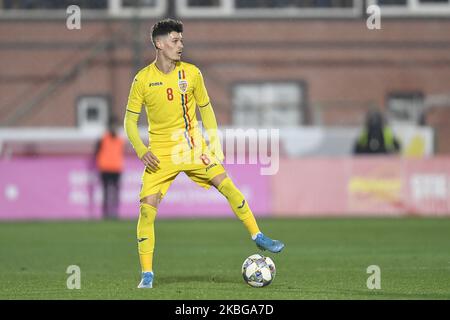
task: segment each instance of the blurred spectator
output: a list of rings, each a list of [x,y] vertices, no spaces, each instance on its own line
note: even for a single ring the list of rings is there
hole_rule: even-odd
[[[111,118],[108,125],[108,130],[101,138],[96,145],[95,154],[97,170],[99,171],[103,189],[103,203],[102,207],[103,217],[108,218],[117,218],[119,205],[120,193],[120,178],[123,170],[124,158],[124,140],[116,134],[117,124],[118,124],[116,118]]]
[[[385,154],[398,153],[400,150],[400,144],[394,135],[391,128],[387,125],[383,116],[379,111],[370,111],[366,117],[365,127],[355,143],[354,150],[354,154]]]

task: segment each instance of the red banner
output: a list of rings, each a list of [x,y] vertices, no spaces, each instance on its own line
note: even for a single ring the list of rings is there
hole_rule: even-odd
[[[273,210],[276,215],[299,216],[307,216],[324,215],[328,216],[343,215],[371,216],[430,215],[450,215],[450,157],[440,157],[425,159],[408,159],[393,157],[375,157],[363,157],[332,159],[315,159],[281,160],[279,173],[273,177],[272,185],[273,201]]]
[[[284,159],[280,161],[278,174],[261,176],[259,165],[227,165],[228,173],[243,192],[257,216],[355,216],[450,215],[450,157],[438,157],[426,159],[411,159],[373,156],[375,157]],[[62,158],[19,158],[0,162],[0,220],[41,219],[101,219],[100,207],[102,196],[97,174],[91,168],[88,160],[82,157]],[[174,183],[160,207],[160,217],[234,217],[225,198],[214,189],[205,191],[181,174]],[[138,211],[138,196],[143,166],[137,159],[127,159],[127,166],[122,178],[121,206],[119,214],[120,218],[136,218]]]

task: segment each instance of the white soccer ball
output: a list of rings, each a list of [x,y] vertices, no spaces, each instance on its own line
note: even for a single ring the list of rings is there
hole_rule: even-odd
[[[269,285],[273,280],[276,274],[276,270],[275,265],[272,259],[264,256],[260,254],[254,254],[246,258],[242,266],[242,274],[245,282],[249,285],[253,287],[263,287]]]

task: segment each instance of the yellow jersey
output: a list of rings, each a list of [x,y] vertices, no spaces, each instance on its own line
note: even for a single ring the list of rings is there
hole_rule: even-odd
[[[143,105],[145,107],[149,128],[149,147],[155,155],[168,156],[176,145],[183,144],[188,148],[202,147],[204,141],[198,126],[196,115],[196,106],[202,107],[207,106],[210,102],[201,72],[195,65],[184,62],[178,62],[174,70],[167,74],[159,70],[154,62],[138,72],[133,80],[127,104],[127,110],[133,113],[140,114]]]

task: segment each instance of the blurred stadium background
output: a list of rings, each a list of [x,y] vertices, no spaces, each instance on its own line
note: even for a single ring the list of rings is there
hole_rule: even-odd
[[[185,23],[185,43],[184,60],[198,65],[203,70],[220,128],[276,128],[280,130],[280,163],[277,175],[264,176],[258,175],[258,165],[230,165],[228,169],[244,190],[257,215],[282,216],[353,215],[448,215],[450,211],[450,58],[450,0],[278,0],[188,0],[174,1],[152,0],[97,0],[93,1],[3,0],[0,4],[0,189],[0,220],[45,219],[100,219],[101,190],[93,164],[93,151],[110,115],[122,118],[131,81],[135,72],[155,59],[148,32],[155,21],[165,17],[177,17]],[[206,196],[201,188],[191,188],[191,182],[181,176],[173,186],[161,208],[160,217],[230,215],[226,202],[213,191]],[[364,123],[366,113],[373,109],[382,110],[401,143],[401,154],[397,156],[353,156],[353,145]],[[127,143],[127,164],[122,180],[120,217],[136,218],[141,167]],[[368,30],[366,7],[377,3],[381,8],[382,30]],[[68,30],[66,26],[67,8],[71,3],[81,7],[81,30]],[[147,139],[146,119],[141,116],[142,139]]]
[[[133,0],[58,1],[54,0],[0,0],[0,271],[0,298],[201,298],[205,299],[394,298],[449,298],[448,261],[450,189],[450,0]],[[221,129],[279,129],[279,171],[273,175],[261,175],[262,159],[256,164],[225,164],[229,172],[248,200],[264,230],[287,243],[286,251],[276,256],[277,280],[266,290],[251,290],[240,281],[240,265],[256,249],[220,194],[212,190],[205,191],[180,174],[160,206],[157,223],[156,291],[143,293],[134,290],[139,278],[135,233],[142,166],[127,142],[125,170],[121,178],[119,221],[102,221],[102,190],[94,162],[94,148],[112,114],[122,120],[129,90],[135,72],[155,59],[149,31],[154,22],[166,17],[176,17],[185,23],[183,60],[201,67]],[[364,125],[368,110],[381,110],[402,146],[399,155],[355,155],[352,149]],[[384,276],[381,294],[366,289],[366,266],[380,264]],[[75,264],[83,269],[82,293],[66,290],[66,267]],[[66,7],[74,4],[81,8],[81,30],[68,30]],[[367,29],[367,6],[374,4],[381,7],[381,30]],[[148,136],[145,115],[140,117],[140,132],[145,142]]]

